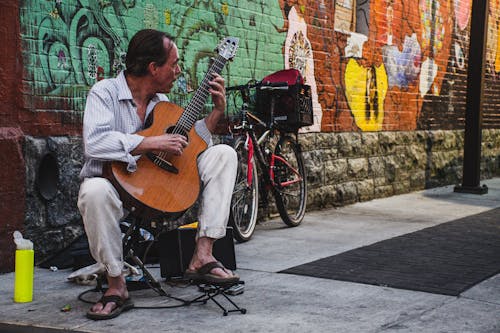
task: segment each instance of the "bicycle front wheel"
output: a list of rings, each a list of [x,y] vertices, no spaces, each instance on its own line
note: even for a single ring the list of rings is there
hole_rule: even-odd
[[[306,176],[305,167],[301,152],[300,147],[292,137],[288,136],[282,136],[275,149],[274,187],[273,191],[278,211],[284,223],[291,227],[298,226],[302,221],[305,214],[306,204]]]
[[[258,197],[259,192],[258,188],[259,184],[258,178],[258,174],[254,157],[248,160],[248,151],[245,146],[245,137],[237,138],[233,146],[237,153],[238,157],[238,163],[237,176],[231,202],[230,217],[229,222],[233,229],[233,237],[239,242],[246,242],[252,237],[257,223]],[[250,178],[248,174],[249,164],[252,168]]]

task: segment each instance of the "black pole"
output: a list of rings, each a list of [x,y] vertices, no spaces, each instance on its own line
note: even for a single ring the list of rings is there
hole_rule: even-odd
[[[482,139],[482,111],[483,81],[485,70],[484,61],[485,57],[487,25],[488,23],[488,0],[473,0],[472,5],[471,23],[467,79],[467,88],[464,141],[464,155],[462,184],[455,187],[453,191],[465,193],[482,194],[488,193],[488,189],[486,185],[480,186],[481,143]]]

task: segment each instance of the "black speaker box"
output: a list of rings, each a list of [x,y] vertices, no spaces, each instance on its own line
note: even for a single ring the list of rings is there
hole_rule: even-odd
[[[161,277],[168,279],[182,278],[184,272],[187,268],[194,252],[195,244],[196,228],[180,228],[161,234],[158,238],[158,249],[160,260]],[[213,249],[213,256],[227,268],[231,270],[236,270],[236,264],[234,244],[232,232],[232,227],[226,228],[226,236],[215,241]]]

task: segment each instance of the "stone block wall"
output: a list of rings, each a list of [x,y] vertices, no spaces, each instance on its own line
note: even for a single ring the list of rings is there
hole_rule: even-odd
[[[440,186],[462,183],[464,131],[438,130],[434,131],[360,133],[314,133],[301,136],[301,141],[308,173],[308,209],[317,209],[338,206]],[[481,173],[483,178],[490,178],[500,175],[500,130],[483,130]]]
[[[83,161],[82,143],[80,137],[45,137],[41,138],[26,136],[23,143],[26,172],[25,186],[26,190],[26,206],[24,219],[26,227],[25,237],[30,239],[34,242],[38,261],[69,245],[76,237],[82,234],[83,230],[80,215],[77,208],[77,201],[80,181],[78,177]]]

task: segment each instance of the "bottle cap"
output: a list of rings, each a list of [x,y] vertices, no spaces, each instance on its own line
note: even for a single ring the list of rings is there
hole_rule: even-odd
[[[20,232],[16,230],[13,234],[14,241],[16,245],[17,250],[32,250],[33,248],[33,244],[30,240],[26,239],[24,239],[21,233],[22,232]]]

